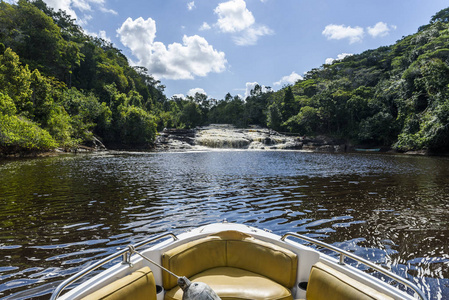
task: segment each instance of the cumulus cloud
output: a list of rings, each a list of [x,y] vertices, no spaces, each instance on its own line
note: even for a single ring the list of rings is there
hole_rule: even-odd
[[[282,77],[278,82],[272,83],[276,86],[279,86],[285,84],[293,84],[297,82],[298,80],[302,80],[303,78],[303,77],[295,72],[290,73],[292,74]]]
[[[211,28],[211,27],[207,22],[203,22],[202,26],[198,29],[201,31],[204,31],[212,29]]]
[[[187,95],[193,97],[197,94],[195,93],[202,94],[203,94],[207,96],[207,94],[204,89],[200,88],[193,88],[188,91]]]
[[[245,99],[249,96],[251,95],[251,89],[252,91],[255,87],[257,85],[261,86],[262,90],[262,92],[266,92],[270,90],[266,87],[266,86],[258,84],[258,82],[247,82],[246,85],[245,95],[244,97]]]
[[[205,76],[211,72],[220,73],[226,69],[226,61],[224,52],[219,52],[209,45],[206,39],[197,35],[191,36],[184,35],[182,43],[172,43],[167,46],[160,42],[155,41],[156,33],[156,24],[154,20],[149,17],[146,21],[141,17],[135,20],[128,18],[117,31],[119,37],[121,42],[132,51],[133,55],[138,59],[137,64],[147,67],[153,75],[158,78],[175,79],[192,79],[196,76]]]
[[[220,3],[214,10],[215,14],[218,15],[218,19],[215,25],[221,32],[233,34],[234,42],[238,45],[252,45],[256,44],[259,37],[272,34],[274,32],[269,28],[263,25],[259,25],[255,23],[255,19],[251,11],[247,9],[245,0],[231,0],[229,1]]]
[[[192,2],[187,3],[187,7],[189,11],[194,9],[195,8],[195,4],[194,1],[190,1]]]
[[[217,26],[219,27],[222,32],[230,33],[239,32],[244,30],[248,28],[255,23],[255,19],[253,15],[246,7],[246,2],[243,0],[230,0],[232,1],[224,2],[219,4],[214,11],[218,16]]]
[[[325,60],[325,64],[331,64],[335,61],[337,60],[341,60],[348,56],[352,56],[354,54],[346,53],[340,53],[342,54],[338,54],[336,59],[332,58],[328,58]]]
[[[349,40],[351,44],[353,43],[362,41],[362,39],[364,35],[364,29],[358,26],[354,27],[350,27],[350,26],[330,24],[326,26],[322,33],[324,35],[329,39],[334,39],[338,40],[345,39],[349,39]]]
[[[368,27],[367,30],[368,34],[375,38],[378,37],[383,37],[389,34],[390,31],[396,29],[396,26],[390,26],[387,24],[383,22],[379,22],[372,27]]]

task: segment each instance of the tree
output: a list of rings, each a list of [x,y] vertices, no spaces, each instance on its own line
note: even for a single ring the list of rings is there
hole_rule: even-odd
[[[290,132],[298,133],[302,135],[311,135],[315,133],[318,125],[319,120],[318,111],[317,109],[309,106],[305,106],[301,108],[299,113],[291,118],[285,122],[285,126],[287,127]]]
[[[19,57],[11,48],[7,48],[1,56],[0,54],[0,90],[8,95],[14,102],[19,111],[23,111],[27,109],[31,103],[30,102],[32,91],[30,87],[31,81],[31,74],[27,66],[22,66]]]
[[[291,86],[289,86],[285,89],[284,100],[283,98],[282,108],[282,112],[283,120],[287,120],[291,117],[297,113],[297,109],[294,96],[292,90]]]
[[[194,103],[196,102],[191,102],[186,103],[180,112],[179,121],[182,127],[189,128],[193,128],[197,126],[202,125],[202,118],[203,120],[202,112],[198,104]]]
[[[438,22],[440,22],[449,23],[449,7],[442,10],[441,10],[434,15],[432,17],[430,23],[431,24]]]
[[[280,110],[279,105],[277,102],[273,102],[268,108],[267,117],[267,126],[275,130],[279,130],[281,129],[282,119],[282,115]]]
[[[154,141],[156,133],[156,123],[153,117],[149,113],[145,111],[141,108],[134,106],[119,106],[120,118],[118,122],[120,126],[120,136],[121,140],[125,145],[132,146],[137,146],[150,145]]]

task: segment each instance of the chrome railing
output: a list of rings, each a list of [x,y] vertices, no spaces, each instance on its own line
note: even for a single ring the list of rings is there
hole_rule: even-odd
[[[85,269],[75,274],[64,281],[54,290],[50,299],[50,300],[54,300],[58,298],[62,291],[69,285],[86,275],[109,262],[121,256],[122,256],[122,264],[130,264],[130,259],[131,255],[130,250],[127,246],[127,248],[121,250],[99,261]],[[137,249],[151,243],[164,238],[168,237],[172,237],[175,241],[179,239],[172,233],[167,233],[142,241],[134,245],[134,248]]]
[[[285,234],[281,237],[281,241],[285,241],[289,236],[297,238],[319,246],[327,249],[331,250],[340,254],[339,261],[340,266],[345,264],[344,260],[346,256],[349,258],[365,265],[389,277],[411,289],[423,300],[427,300],[427,298],[421,290],[413,283],[387,270],[382,267],[367,260],[351,253],[315,239],[302,235],[290,232]]]

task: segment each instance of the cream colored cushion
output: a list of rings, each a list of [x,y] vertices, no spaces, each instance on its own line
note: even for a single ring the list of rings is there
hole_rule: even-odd
[[[199,273],[191,278],[191,282],[202,282],[208,284],[217,294],[222,300],[229,300],[234,299],[243,300],[249,299],[260,300],[264,299],[269,300],[289,300],[293,299],[290,290],[275,282],[265,277],[255,273],[236,268],[228,267],[218,267]],[[165,300],[181,300],[183,293],[179,287],[175,287],[166,293]]]
[[[227,242],[227,266],[244,269],[267,277],[286,287],[291,288],[294,286],[296,280],[297,266],[297,256],[293,252],[270,243],[253,239],[247,239],[240,241],[235,241],[231,240]]]
[[[330,267],[324,264],[319,262],[312,267],[307,288],[306,297],[307,300],[319,300],[323,299],[344,300],[370,300],[374,299],[381,300],[394,299],[373,289]]]
[[[153,274],[149,267],[145,267],[133,273],[115,281],[91,294],[81,299],[84,300],[98,300],[102,299],[113,300],[156,300],[156,286]]]
[[[246,234],[235,231],[225,231],[177,247],[164,253],[162,257],[162,265],[176,274],[180,276],[185,276],[189,278],[194,275],[212,268],[223,267],[231,267],[238,268],[256,273],[265,276],[288,288],[292,288],[296,280],[297,264],[297,255],[291,251],[267,242],[257,240]],[[178,281],[175,278],[164,271],[163,276],[164,289],[168,290],[176,286]]]
[[[201,240],[188,243],[166,252],[162,255],[162,266],[168,269],[179,276],[184,276],[188,278],[202,271],[212,268],[226,265],[226,241],[223,241],[217,238],[207,238]],[[177,284],[177,278],[166,272],[162,272],[164,290],[168,290],[178,285]]]

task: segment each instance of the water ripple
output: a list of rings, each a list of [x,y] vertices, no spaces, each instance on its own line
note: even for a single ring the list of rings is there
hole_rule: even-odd
[[[275,152],[214,151],[197,153],[124,153],[96,155],[82,155],[0,162],[0,291],[0,297],[7,299],[47,298],[52,289],[62,280],[131,243],[139,242],[149,235],[172,231],[178,233],[190,228],[223,220],[251,225],[280,234],[290,231],[306,234],[387,266],[397,273],[410,278],[426,289],[433,300],[449,296],[449,160],[437,158],[357,154],[323,154],[279,151]]]

